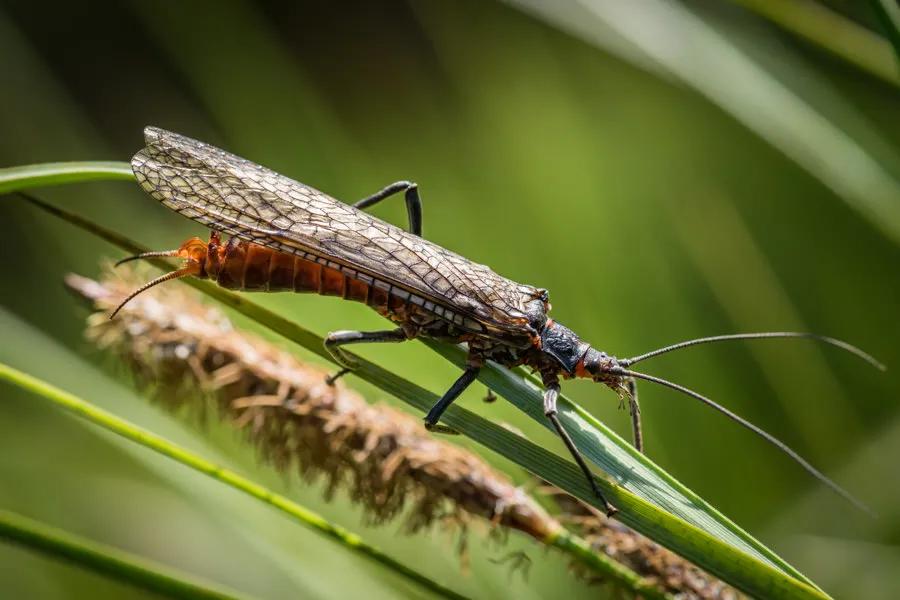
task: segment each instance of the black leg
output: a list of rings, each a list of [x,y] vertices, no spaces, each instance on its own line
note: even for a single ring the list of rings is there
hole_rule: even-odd
[[[438,423],[441,417],[446,410],[453,402],[477,377],[480,370],[480,366],[474,366],[470,365],[454,383],[451,387],[429,411],[424,420],[425,426],[429,431],[433,431],[445,433],[456,433],[455,431]]]
[[[634,379],[626,379],[627,392],[629,396],[629,410],[632,422],[633,440],[633,445],[639,452],[643,453],[643,438],[641,416],[640,408],[638,400],[638,393],[636,383]]]
[[[397,329],[371,332],[349,331],[339,331],[330,333],[324,340],[325,348],[342,368],[336,373],[327,378],[328,384],[333,384],[336,380],[356,367],[355,361],[341,350],[341,346],[350,344],[365,343],[403,342],[409,339],[402,327]]]
[[[352,205],[356,208],[362,210],[371,206],[390,196],[400,192],[405,192],[405,198],[408,215],[410,232],[421,237],[422,233],[422,215],[421,200],[418,194],[417,184],[407,181],[399,181],[388,186],[373,195],[358,201]]]
[[[604,505],[607,516],[613,516],[618,510],[611,505],[602,493],[596,483],[593,475],[577,447],[558,418],[557,399],[560,389],[558,384],[549,384],[546,389],[544,395],[544,410],[545,414],[551,422],[572,456],[585,475],[594,493]]]

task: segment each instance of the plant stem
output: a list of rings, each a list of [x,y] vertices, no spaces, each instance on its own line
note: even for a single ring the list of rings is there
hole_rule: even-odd
[[[233,592],[217,589],[208,583],[196,581],[191,577],[106,545],[100,544],[48,526],[9,511],[0,510],[0,537],[55,558],[64,560],[84,568],[107,576],[135,587],[175,598],[196,599],[233,600],[246,597]]]
[[[133,180],[133,175],[127,163],[116,161],[73,161],[71,162],[57,162],[6,168],[0,171],[0,193],[29,188],[97,180]]]
[[[318,514],[230,470],[208,461],[165,439],[124,420],[56,387],[0,362],[0,379],[9,382],[44,398],[56,405],[105,429],[146,447],[264,502],[283,512],[302,524],[339,542],[349,549],[385,567],[446,598],[461,599],[466,598],[390,557],[364,541],[357,535],[329,522]]]
[[[632,590],[640,597],[646,599],[664,600],[671,597],[664,592],[657,586],[642,578],[635,572],[603,554],[594,551],[585,540],[572,534],[565,530],[561,530],[558,535],[551,539],[547,543],[570,555],[578,557],[580,562],[590,567],[595,571],[601,573],[608,573],[610,578],[618,582],[623,582],[627,588]]]
[[[895,86],[900,86],[900,74],[893,59],[890,45],[878,35],[846,18],[826,6],[810,0],[731,0],[770,20],[785,30],[803,38],[849,63]],[[879,0],[870,0],[874,4],[878,4]]]

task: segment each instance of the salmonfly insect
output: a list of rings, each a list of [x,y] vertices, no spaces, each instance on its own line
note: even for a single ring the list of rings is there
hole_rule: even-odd
[[[126,298],[112,316],[129,300],[151,286],[186,275],[209,279],[230,290],[315,292],[365,303],[396,325],[380,332],[340,331],[328,334],[324,346],[342,368],[330,381],[354,369],[353,359],[341,349],[346,345],[373,342],[401,342],[424,336],[468,346],[467,368],[425,416],[425,427],[441,432],[440,417],[456,398],[475,381],[486,360],[508,367],[524,365],[540,375],[544,386],[543,410],[611,516],[617,510],[604,498],[580,452],[558,418],[557,403],[561,379],[587,378],[604,384],[628,401],[635,448],[644,451],[636,380],[645,380],[671,388],[709,405],[778,447],[833,490],[857,505],[861,504],[781,441],[704,396],[678,384],[632,369],[636,363],[685,347],[728,340],[795,337],[811,338],[844,349],[883,369],[873,357],[846,342],[819,335],[794,332],[772,332],[724,335],[685,341],[627,359],[616,358],[589,345],[569,329],[549,317],[549,293],[544,289],[517,283],[423,238],[421,201],[416,184],[401,180],[351,206],[259,165],[202,142],[151,126],[144,130],[146,145],[132,159],[133,172],[142,188],[162,204],[212,230],[208,241],[192,237],[176,250],[146,253],[123,260],[164,256],[184,259],[182,267],[149,282]],[[409,219],[409,232],[363,212],[379,201],[403,192]]]

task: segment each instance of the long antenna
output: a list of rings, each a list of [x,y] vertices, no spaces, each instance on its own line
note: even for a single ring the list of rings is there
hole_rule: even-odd
[[[608,371],[615,375],[640,379],[652,382],[680,392],[702,402],[727,416],[730,419],[750,430],[770,443],[786,454],[799,464],[808,472],[839,495],[862,511],[874,517],[874,512],[866,505],[814,467],[804,458],[786,444],[767,432],[721,405],[706,397],[683,386],[658,377],[622,368],[613,368]]]
[[[197,272],[194,265],[189,265],[180,269],[162,275],[148,282],[127,296],[115,309],[110,315],[108,319],[113,319],[117,314],[128,302],[141,293],[154,286],[170,280],[194,274]]]
[[[160,257],[177,257],[179,250],[162,251],[150,251],[127,257],[116,262],[114,266],[117,267],[130,261],[147,258]]]
[[[631,358],[618,360],[619,364],[626,367],[647,359],[687,347],[704,344],[736,340],[783,338],[806,338],[816,340],[842,349],[860,358],[881,371],[886,371],[886,366],[866,352],[851,344],[835,338],[816,334],[801,332],[759,332],[755,333],[748,333],[721,335],[688,340],[660,348]]]

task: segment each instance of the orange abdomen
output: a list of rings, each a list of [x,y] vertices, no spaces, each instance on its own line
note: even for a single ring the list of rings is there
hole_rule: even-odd
[[[243,241],[218,246],[211,244],[208,249],[208,255],[204,265],[205,275],[227,289],[254,291],[292,291],[302,293],[314,293],[358,301],[383,311],[399,308],[405,303],[397,297],[393,297],[385,290],[348,275],[336,264],[323,259],[313,260],[274,250],[255,244]]]

